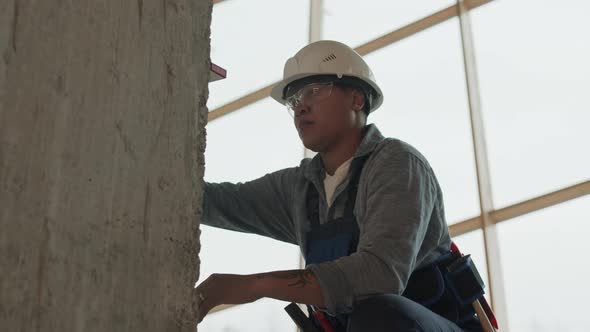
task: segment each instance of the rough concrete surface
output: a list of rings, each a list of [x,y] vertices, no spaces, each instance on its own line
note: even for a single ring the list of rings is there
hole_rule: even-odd
[[[0,331],[195,331],[192,290],[198,274],[198,233],[203,175],[211,9],[211,0],[50,1],[2,0],[0,7]]]

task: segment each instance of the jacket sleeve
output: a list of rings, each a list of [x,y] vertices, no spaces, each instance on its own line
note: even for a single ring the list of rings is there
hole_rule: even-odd
[[[411,273],[424,257],[435,250],[444,242],[450,241],[442,207],[438,201],[442,199],[436,180],[429,166],[425,165],[418,157],[408,152],[398,152],[394,155],[382,151],[375,158],[373,165],[367,170],[366,185],[358,188],[366,197],[366,203],[359,222],[360,234],[357,251],[351,255],[329,262],[309,266],[320,282],[328,312],[335,314],[350,312],[356,300],[380,294],[401,294],[404,290]]]
[[[293,185],[299,168],[290,168],[265,175],[258,179],[243,183],[205,183],[203,206],[203,213],[202,224],[241,232],[252,233],[273,238],[282,241],[296,244],[296,237],[291,210],[292,192]]]

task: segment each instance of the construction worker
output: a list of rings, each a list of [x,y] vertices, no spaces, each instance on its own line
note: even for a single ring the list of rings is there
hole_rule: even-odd
[[[425,157],[410,145],[397,139],[383,137],[375,125],[367,125],[367,116],[382,104],[383,94],[366,62],[350,47],[336,41],[319,41],[305,46],[285,63],[283,80],[272,89],[271,97],[285,106],[292,113],[295,127],[305,147],[318,153],[315,157],[304,159],[299,166],[280,170],[246,183],[206,183],[202,221],[206,225],[256,234],[299,245],[307,264],[305,269],[245,275],[214,274],[197,286],[195,291],[200,303],[199,321],[215,306],[223,304],[244,304],[266,297],[308,305],[317,313],[313,315],[316,326],[335,331],[444,331],[480,330],[472,314],[462,321],[435,312],[406,294],[409,282],[419,283],[417,289],[437,288],[411,279],[415,272],[434,265],[449,251],[451,242],[445,218],[441,190],[434,173]]]

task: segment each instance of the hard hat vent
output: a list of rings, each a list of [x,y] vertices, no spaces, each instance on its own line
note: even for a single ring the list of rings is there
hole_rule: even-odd
[[[323,62],[327,62],[332,61],[336,59],[336,56],[332,53],[326,57],[321,61]]]

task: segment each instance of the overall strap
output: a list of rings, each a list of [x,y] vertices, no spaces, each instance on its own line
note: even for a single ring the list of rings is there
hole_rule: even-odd
[[[344,215],[355,215],[353,213],[357,195],[359,182],[361,176],[362,170],[367,159],[368,159],[368,155],[353,159],[351,166],[352,173],[348,184],[349,188],[348,193],[348,197],[345,206]]]
[[[348,196],[345,204],[343,216],[346,217],[354,217],[354,208],[361,174],[365,163],[368,158],[368,155],[356,158],[351,163],[351,171],[352,173],[349,182]],[[306,198],[307,204],[307,217],[311,224],[312,228],[319,227],[320,223],[319,214],[319,196],[317,191],[311,182],[309,182]],[[358,226],[355,221],[356,228],[358,234]]]
[[[358,245],[360,235],[360,231],[357,220],[354,214],[354,211],[360,178],[365,163],[369,156],[367,155],[354,160],[351,166],[352,168],[352,172],[349,184],[348,196],[345,204],[344,215],[343,213],[344,218],[351,220],[353,229],[352,242],[350,247],[351,252],[349,253],[355,252]]]

